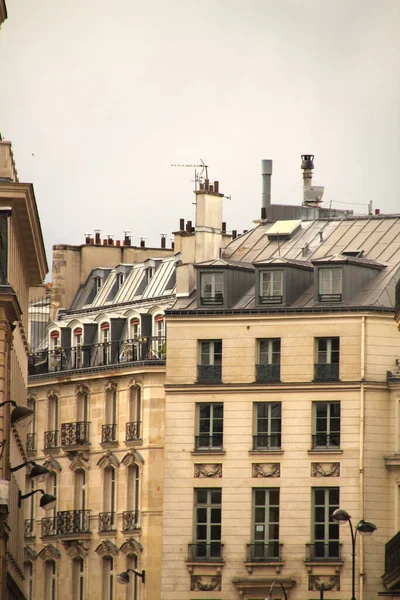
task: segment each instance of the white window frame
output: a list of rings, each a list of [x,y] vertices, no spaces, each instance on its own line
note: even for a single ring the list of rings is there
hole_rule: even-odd
[[[339,301],[342,299],[343,289],[343,271],[341,267],[320,267],[318,270],[318,284],[319,300],[326,300]]]
[[[340,448],[341,430],[341,405],[340,401],[313,401],[313,433],[315,442],[313,444],[313,448],[325,447],[328,448]],[[320,425],[321,420],[325,418],[318,413],[319,407],[326,407],[326,426],[323,430]],[[339,430],[332,430],[333,421],[339,418]],[[319,444],[318,435],[322,436],[326,436],[326,444]],[[334,415],[334,409],[338,406],[339,408],[339,416]],[[336,438],[338,439],[338,443],[331,443]]]
[[[272,552],[264,553],[264,557],[279,558],[280,503],[280,488],[253,488],[252,493],[252,544],[259,544],[264,546],[272,543],[275,547]],[[258,514],[264,512],[263,518]],[[275,530],[276,535],[270,535]],[[263,497],[262,502],[260,502],[260,496]]]
[[[217,304],[222,304],[224,300],[224,273],[221,271],[204,271],[200,273],[200,290],[201,303],[210,304],[214,303]]]
[[[283,302],[283,289],[284,273],[283,269],[271,269],[269,270],[261,270],[259,274],[259,294],[261,303],[272,303],[279,304]]]
[[[282,423],[282,407],[281,402],[254,402],[254,435],[256,436],[254,442],[254,450],[267,449],[281,449]],[[268,440],[268,445],[263,445],[259,443],[258,438],[262,438],[267,436]],[[260,415],[259,407],[266,407],[267,411],[267,416],[265,417]],[[267,431],[260,431],[261,427],[260,426],[262,421],[265,421],[267,425]],[[275,415],[279,411],[279,418]],[[279,427],[274,425],[279,423]],[[275,432],[274,429],[278,429]]]
[[[340,506],[340,487],[317,487],[312,489],[312,539],[314,547],[318,543],[324,543],[324,551],[323,556],[318,556],[318,558],[338,558],[340,553],[339,540],[339,524],[329,520],[329,515]],[[322,504],[318,503],[316,498],[317,492],[324,492],[324,503]],[[336,503],[331,502],[330,496],[334,491],[338,492],[339,499]],[[323,520],[316,519],[316,514],[322,507],[324,514]],[[324,533],[323,539],[322,537],[316,534],[318,525],[320,527],[323,525]],[[337,553],[333,552],[330,546],[331,543],[335,545],[337,544],[338,551]],[[333,527],[337,532],[337,537],[330,537],[330,533]]]
[[[206,449],[221,449],[223,446],[224,411],[224,404],[221,402],[215,402],[213,403],[200,403],[196,404],[196,431],[197,439],[196,448],[197,450]],[[207,431],[201,431],[201,426],[203,421],[209,421],[209,426]],[[203,408],[209,408],[210,412],[209,417],[202,417],[201,414]],[[215,431],[214,427],[217,421],[222,424],[221,431]],[[213,416],[217,409],[222,409],[222,417],[217,417]],[[201,442],[201,437],[208,438],[208,443],[204,445]],[[221,443],[217,443],[219,437],[221,439]]]

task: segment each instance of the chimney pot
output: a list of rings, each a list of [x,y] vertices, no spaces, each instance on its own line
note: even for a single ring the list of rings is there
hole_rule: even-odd
[[[232,230],[232,238],[233,240],[237,238],[237,230]]]
[[[166,246],[166,236],[162,234],[161,237],[161,248],[165,248]]]
[[[185,229],[185,221],[182,217],[180,220],[180,224],[179,229],[180,231],[184,231]]]
[[[90,245],[94,245],[94,238],[90,238]]]
[[[87,233],[83,235],[85,235],[85,242],[86,244],[90,244],[90,235],[91,234]]]
[[[209,189],[209,179],[205,179],[204,184],[204,188],[207,192]]]
[[[304,170],[313,170],[314,168],[313,159],[314,161],[314,155],[301,155],[302,161],[301,168]]]
[[[199,185],[199,189],[202,190],[204,190],[204,183],[200,183]]]
[[[121,241],[120,240],[116,240],[116,246],[119,247],[121,246]]]
[[[215,193],[219,193],[219,181],[214,181],[214,189]]]
[[[210,183],[209,190],[210,192],[214,192],[214,186],[211,184]]]
[[[107,244],[107,239],[103,239],[103,246],[106,246]]]
[[[261,208],[261,219],[264,220],[266,219],[266,208],[267,207],[263,206]]]
[[[380,209],[375,209],[375,215],[380,215]]]
[[[222,222],[222,232],[225,233],[226,233],[226,222]]]
[[[101,231],[100,229],[95,229],[95,243],[97,244],[101,244],[101,239],[100,235]]]
[[[269,159],[264,159],[261,161],[262,183],[262,208],[266,208],[267,206],[271,204],[271,180],[273,160]]]

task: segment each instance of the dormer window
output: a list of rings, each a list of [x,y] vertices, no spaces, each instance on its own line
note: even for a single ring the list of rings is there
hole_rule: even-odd
[[[96,293],[99,291],[102,285],[102,281],[101,277],[95,277],[94,280],[94,285]]]
[[[260,272],[259,291],[259,300],[260,304],[282,304],[283,298],[283,270],[267,270]]]
[[[124,273],[118,273],[117,276],[117,283],[119,289],[123,284],[125,279],[125,277]]]
[[[342,268],[319,268],[319,279],[318,286],[319,284],[318,302],[342,302]]]
[[[222,272],[204,272],[200,274],[201,300],[201,305],[222,305],[224,300],[223,295],[223,291],[224,285]]]

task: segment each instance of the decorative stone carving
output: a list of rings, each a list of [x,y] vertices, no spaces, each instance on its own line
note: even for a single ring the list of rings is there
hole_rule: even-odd
[[[118,548],[114,543],[109,540],[103,540],[103,541],[95,550],[95,551],[100,557],[109,556],[115,557],[118,553]]]
[[[340,477],[340,463],[311,463],[311,477]]]
[[[61,557],[61,553],[60,552],[56,547],[51,544],[48,544],[43,547],[43,549],[39,552],[38,556],[44,561],[49,560],[56,560],[60,558]]]
[[[25,546],[24,549],[24,560],[27,561],[31,561],[36,559],[38,555],[37,554],[35,550],[29,546]]]
[[[61,464],[55,459],[53,458],[47,458],[43,464],[50,472],[57,472],[57,473],[61,472],[62,468]]]
[[[194,464],[194,477],[199,478],[222,478],[222,464]]]
[[[280,477],[280,463],[258,463],[252,465],[252,478],[263,478],[276,477]]]
[[[79,469],[88,470],[89,468],[89,458],[84,452],[80,451],[76,451],[74,452],[68,453],[68,457],[70,458],[71,462],[69,467],[73,472]]]
[[[118,459],[114,454],[109,451],[108,451],[98,460],[97,464],[100,468],[113,467],[119,467],[120,463]]]
[[[84,395],[88,395],[90,392],[89,387],[85,385],[81,384],[79,384],[76,388],[76,395],[80,394]]]
[[[200,575],[191,575],[191,591],[221,591],[222,587],[222,578],[220,575],[216,576]]]
[[[133,538],[129,538],[120,546],[120,551],[127,556],[130,555],[136,555],[142,552],[143,551],[143,547],[142,546],[138,541]]]
[[[59,390],[55,388],[50,388],[48,391],[47,396],[48,400],[58,399],[59,395]]]
[[[136,464],[143,465],[144,463],[144,459],[142,455],[137,451],[132,449],[130,452],[125,455],[121,462],[127,467],[132,466]]]
[[[116,391],[117,387],[117,384],[111,380],[107,382],[104,389],[105,389],[105,391],[111,390],[109,391]]]
[[[332,575],[308,575],[308,591],[319,591],[322,589],[325,591],[329,591],[333,590],[340,591],[340,576],[338,575],[330,576]]]
[[[67,554],[71,559],[82,558],[82,559],[86,557],[89,549],[84,547],[83,542],[66,540],[62,542],[66,550]]]
[[[138,377],[135,377],[131,379],[128,385],[128,387],[142,387],[143,383],[143,381],[142,379]]]

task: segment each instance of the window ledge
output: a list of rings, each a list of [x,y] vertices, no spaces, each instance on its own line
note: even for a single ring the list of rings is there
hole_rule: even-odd
[[[48,454],[55,454],[59,453],[61,448],[60,446],[56,446],[56,447],[47,448],[43,448],[43,453]]]
[[[223,382],[220,380],[208,380],[206,381],[197,381],[196,380],[195,385],[209,386],[210,385],[221,385]]]
[[[341,383],[341,380],[338,378],[315,378],[310,382],[319,384],[322,383]]]
[[[100,446],[104,448],[113,447],[117,447],[118,445],[118,440],[115,440],[107,442],[102,442],[101,441]]]
[[[308,452],[307,450],[308,454],[343,454],[343,450],[339,448],[317,448],[313,449],[309,449]]]
[[[221,449],[217,449],[215,450],[211,449],[207,450],[208,449],[203,449],[201,450],[195,450],[191,452],[191,455],[225,455],[226,453],[226,451]]]
[[[274,450],[270,449],[266,450],[260,450],[251,450],[249,451],[249,455],[283,455],[284,453],[285,452],[281,449]]]
[[[143,445],[143,440],[141,437],[140,439],[130,440],[125,440],[125,442],[124,442],[126,446],[136,446]]]

